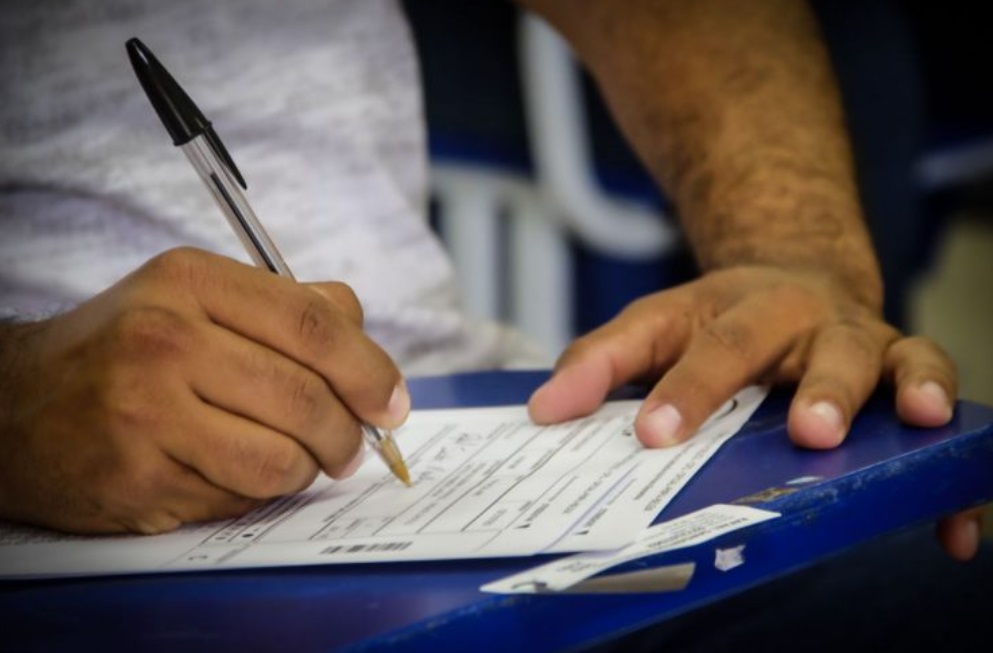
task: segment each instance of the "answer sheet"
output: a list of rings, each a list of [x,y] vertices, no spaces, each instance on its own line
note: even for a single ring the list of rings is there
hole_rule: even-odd
[[[0,523],[0,578],[109,574],[227,568],[533,555],[540,553],[616,549],[632,542],[729,437],[736,433],[765,397],[766,389],[755,386],[744,389],[723,407],[687,442],[668,449],[645,449],[633,435],[633,423],[640,401],[609,402],[593,415],[560,425],[537,426],[528,419],[525,406],[414,411],[395,437],[411,472],[413,488],[400,483],[377,457],[369,455],[355,476],[338,482],[321,475],[307,491],[273,501],[243,517],[229,521],[191,525],[164,535],[93,537],[72,536]]]

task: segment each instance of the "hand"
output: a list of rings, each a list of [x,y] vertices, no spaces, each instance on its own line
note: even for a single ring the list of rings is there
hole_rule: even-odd
[[[877,310],[867,307],[831,277],[811,272],[761,266],[741,267],[709,272],[696,281],[636,300],[609,323],[572,343],[558,360],[552,378],[534,393],[529,402],[530,417],[539,423],[554,423],[595,411],[610,390],[629,382],[656,382],[635,418],[636,435],[648,447],[666,446],[684,441],[722,404],[748,383],[799,383],[788,416],[788,435],[797,445],[821,450],[841,444],[855,415],[881,379],[896,386],[896,412],[908,424],[929,428],[947,423],[952,415],[951,397],[957,396],[954,364],[940,348],[926,339],[905,336],[884,322]],[[938,527],[939,539],[951,556],[970,558],[976,547],[976,513],[970,512],[944,520]]]
[[[163,254],[75,310],[43,322],[0,328],[0,394],[7,402],[0,409],[0,517],[78,532],[166,532],[182,523],[238,516],[265,500],[306,488],[321,469],[333,477],[348,475],[357,465],[363,443],[358,418],[388,429],[401,424],[410,407],[402,377],[386,353],[363,334],[361,308],[348,286],[332,283],[307,286],[225,258],[192,249],[178,249]]]
[[[983,512],[983,507],[961,512],[939,521],[936,527],[936,534],[939,542],[951,558],[962,561],[967,561],[971,559],[977,554],[980,542]]]
[[[905,337],[829,279],[816,274],[769,267],[742,267],[712,272],[695,281],[636,300],[609,323],[574,342],[558,360],[553,378],[532,396],[529,406],[532,418],[541,423],[555,422],[589,413],[599,405],[610,390],[632,381],[658,380],[638,413],[635,426],[638,437],[647,446],[666,446],[684,441],[722,404],[748,383],[799,383],[789,414],[788,431],[795,444],[811,448],[830,448],[842,443],[853,417],[883,377],[896,385],[896,408],[902,420],[920,426],[937,426],[951,419],[950,397],[955,394],[955,372],[951,361],[935,344],[920,338]]]

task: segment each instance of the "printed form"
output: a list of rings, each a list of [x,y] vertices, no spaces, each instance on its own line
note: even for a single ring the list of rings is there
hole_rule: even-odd
[[[414,487],[407,488],[394,478],[377,457],[369,456],[354,477],[338,482],[321,475],[307,491],[273,501],[243,517],[229,521],[189,525],[166,535],[93,537],[73,536],[0,523],[0,578],[107,574],[249,567],[489,557],[614,549],[631,544],[727,439],[737,432],[766,396],[766,389],[755,386],[744,389],[724,406],[686,443],[667,449],[645,449],[633,435],[633,423],[640,401],[607,402],[596,414],[559,425],[537,426],[528,419],[525,406],[415,411],[395,434],[410,469]]]

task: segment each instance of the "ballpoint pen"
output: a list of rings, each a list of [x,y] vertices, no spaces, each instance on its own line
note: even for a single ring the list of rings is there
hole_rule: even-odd
[[[126,44],[127,53],[139,81],[152,105],[174,142],[187,156],[256,265],[288,278],[294,278],[278,250],[255,215],[242,191],[247,188],[244,179],[209,121],[186,93],[146,46],[138,38],[130,38]],[[364,422],[362,428],[366,441],[380,456],[394,475],[409,487],[411,482],[407,467],[391,433]]]

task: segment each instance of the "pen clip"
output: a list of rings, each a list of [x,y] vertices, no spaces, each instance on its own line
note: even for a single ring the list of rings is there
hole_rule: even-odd
[[[133,68],[150,102],[177,146],[185,144],[194,138],[202,135],[212,150],[242,188],[247,190],[247,184],[210,122],[184,90],[148,48],[138,38],[134,37],[127,41],[126,48]]]

